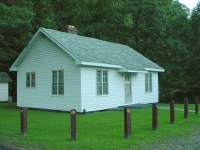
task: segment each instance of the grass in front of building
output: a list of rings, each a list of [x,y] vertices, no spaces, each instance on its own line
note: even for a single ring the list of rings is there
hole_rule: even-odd
[[[188,120],[183,119],[183,112],[177,111],[176,114],[176,123],[172,125],[169,122],[169,110],[159,110],[159,127],[157,131],[152,131],[151,124],[151,107],[143,108],[140,109],[136,108],[132,108],[132,136],[128,139],[124,139],[123,132],[123,111],[107,111],[90,113],[83,115],[78,113],[77,124],[77,141],[75,142],[70,141],[70,120],[69,113],[61,112],[53,112],[38,110],[28,110],[28,134],[24,137],[20,135],[20,125],[19,110],[12,104],[0,103],[0,144],[10,146],[38,149],[55,149],[59,150],[63,149],[72,150],[107,150],[121,150],[136,149],[144,144],[158,143],[166,141],[168,139],[176,138],[186,136],[195,132],[195,130],[199,130],[200,119],[200,115],[195,115],[194,113],[190,113]]]

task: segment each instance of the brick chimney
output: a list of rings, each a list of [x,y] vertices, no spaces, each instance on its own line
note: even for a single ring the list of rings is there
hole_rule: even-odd
[[[69,33],[78,34],[78,30],[75,26],[69,25],[67,27],[67,32]]]

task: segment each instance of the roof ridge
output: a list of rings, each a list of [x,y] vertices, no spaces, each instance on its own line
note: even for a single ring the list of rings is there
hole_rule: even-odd
[[[56,32],[60,32],[64,34],[68,34],[79,37],[84,38],[96,40],[103,42],[107,42],[111,44],[114,44],[124,46],[128,46],[122,43],[119,43],[105,40],[104,39],[100,39],[93,37],[91,37],[83,35],[76,34],[62,31],[54,29],[47,28],[41,27],[39,28],[46,30],[51,30]]]

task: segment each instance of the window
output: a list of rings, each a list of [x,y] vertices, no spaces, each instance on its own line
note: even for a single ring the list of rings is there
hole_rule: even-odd
[[[30,87],[30,81],[31,81],[30,77],[30,73],[28,73],[30,72],[26,73],[26,87]]]
[[[148,92],[152,92],[152,73],[146,73],[145,76],[145,91]]]
[[[31,75],[31,87],[35,87],[35,72],[32,72]]]
[[[108,71],[104,70],[97,70],[97,95],[108,95]]]
[[[55,95],[64,95],[64,74],[63,70],[55,70],[53,71],[52,72],[52,94]]]
[[[35,81],[36,75],[35,77],[35,72],[27,72],[26,75],[26,87],[29,88],[34,88],[36,85]]]

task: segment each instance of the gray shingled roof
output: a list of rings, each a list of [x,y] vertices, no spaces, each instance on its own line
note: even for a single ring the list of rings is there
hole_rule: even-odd
[[[6,72],[0,72],[0,83],[5,83],[14,82],[12,80]]]
[[[62,32],[50,29],[40,28],[40,30],[41,30],[47,34],[51,38],[52,38],[61,44],[69,52],[75,57],[82,62],[101,63],[114,65],[118,65],[128,70],[132,70],[143,71],[147,68],[160,69],[164,69],[158,65],[142,55],[133,49],[127,46],[122,44],[114,43],[87,37],[74,34],[65,32]]]

